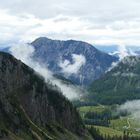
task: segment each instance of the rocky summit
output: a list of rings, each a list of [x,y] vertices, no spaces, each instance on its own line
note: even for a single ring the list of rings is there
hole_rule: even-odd
[[[119,59],[114,56],[112,56],[100,51],[90,44],[89,44],[85,42],[72,40],[65,41],[55,40],[49,39],[45,37],[40,37],[31,43],[34,47],[35,48],[34,59],[46,65],[53,73],[64,77],[70,80],[78,85],[86,86],[92,84],[90,83],[97,79],[103,74],[111,67],[112,63],[117,61]]]

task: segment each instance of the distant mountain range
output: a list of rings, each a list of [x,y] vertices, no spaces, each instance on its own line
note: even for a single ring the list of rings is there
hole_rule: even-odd
[[[35,51],[33,58],[37,61],[48,67],[49,70],[51,71],[58,77],[65,78],[63,79],[68,80],[74,84],[80,85],[83,86],[88,86],[95,80],[101,77],[110,68],[113,63],[118,61],[121,54],[120,53],[117,49],[118,46],[98,46],[96,47],[102,50],[103,47],[105,52],[106,48],[108,53],[105,53],[97,49],[92,45],[85,42],[72,40],[63,41],[59,40],[53,40],[45,37],[41,37],[39,38],[38,38],[30,44],[34,47]],[[131,51],[132,46],[128,46],[127,52],[126,52],[129,56],[134,55],[139,55],[140,53],[138,50],[138,47],[134,46],[134,51]],[[2,50],[5,52],[9,52],[9,47]]]
[[[72,40],[65,41],[55,40],[49,39],[45,37],[40,37],[30,44],[34,46],[35,50],[34,56],[33,56],[35,60],[40,62],[47,66],[53,73],[62,76],[78,85],[86,86],[91,84],[93,81],[97,79],[103,74],[111,67],[112,63],[118,61],[118,58],[115,57],[101,51],[100,51],[90,44],[89,44],[85,42]]]
[[[95,45],[97,49],[98,49],[107,53],[112,53],[118,51],[120,46],[118,45]],[[140,46],[138,46],[132,45],[134,46],[130,45],[126,45],[125,47],[127,50],[131,50],[131,51],[135,52],[140,50]]]
[[[12,55],[5,53],[0,52],[0,139],[9,140],[13,139],[19,140],[23,139],[28,140],[86,140],[92,140],[88,134],[80,117],[76,110],[73,106],[61,93],[57,88],[57,87],[50,84],[44,82],[44,80],[41,76],[37,75],[35,71],[20,61],[15,59]]]
[[[97,102],[104,104],[119,104],[123,103],[128,100],[139,99],[140,99],[140,57],[138,56],[128,56],[130,57],[125,57],[122,61],[118,63],[118,65],[114,67],[111,71],[108,72],[100,78],[98,80],[94,81],[90,87],[88,97],[87,95],[86,99],[91,101],[94,100]]]

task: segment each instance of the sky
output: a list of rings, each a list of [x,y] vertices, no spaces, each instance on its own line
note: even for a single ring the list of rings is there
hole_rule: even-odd
[[[82,40],[88,42],[92,44],[101,45],[122,45],[140,46],[140,0],[3,0],[5,1],[0,0],[0,46],[3,47],[7,46],[21,42],[30,42],[38,37],[43,36],[54,39],[58,39],[65,40],[69,39]]]

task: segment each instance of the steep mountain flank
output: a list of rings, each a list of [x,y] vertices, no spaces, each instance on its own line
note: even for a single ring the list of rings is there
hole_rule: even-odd
[[[67,140],[80,140],[91,139],[87,136],[87,133],[79,115],[76,110],[68,100],[62,95],[60,91],[57,90],[57,87],[50,84],[46,84],[43,78],[36,73],[35,71],[24,64],[20,61],[15,59],[13,56],[6,53],[1,52],[0,55],[0,138],[6,138],[9,140],[36,140]]]

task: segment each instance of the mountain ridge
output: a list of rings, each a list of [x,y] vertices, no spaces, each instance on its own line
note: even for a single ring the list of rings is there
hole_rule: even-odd
[[[140,99],[140,58],[139,56],[129,56],[127,57],[126,57],[121,61],[110,71],[97,80],[93,82],[89,89],[89,93],[90,92],[87,98],[95,99],[98,102],[104,104],[120,104],[126,102],[127,100]]]
[[[49,39],[45,37],[42,37],[38,38],[30,44],[35,47],[34,59],[48,66],[49,70],[50,70],[55,74],[63,76],[66,78],[79,85],[87,86],[93,81],[98,78],[110,67],[112,63],[118,61],[118,58],[109,55],[105,53],[100,51],[90,44],[82,41],[70,40],[63,41],[59,40],[55,40]],[[85,58],[85,63],[81,64],[79,69],[76,74],[75,72],[66,74],[63,70],[65,67],[67,71],[69,67],[70,66],[74,66],[74,64],[73,55],[82,56]],[[63,63],[63,67],[60,66],[60,63]],[[76,61],[81,61],[81,57]]]

